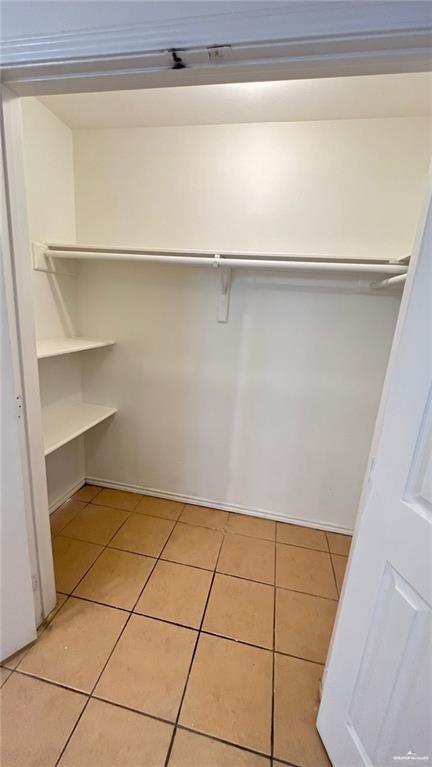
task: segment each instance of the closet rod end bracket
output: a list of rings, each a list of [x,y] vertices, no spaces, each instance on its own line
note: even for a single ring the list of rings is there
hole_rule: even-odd
[[[73,277],[77,277],[77,265],[75,261],[70,260],[66,261],[66,265],[70,268],[70,271],[66,271],[62,268],[58,268],[58,260],[51,256],[47,256],[47,245],[33,241],[31,244],[32,262],[33,270],[54,275],[60,275]],[[64,268],[64,263],[60,265]]]

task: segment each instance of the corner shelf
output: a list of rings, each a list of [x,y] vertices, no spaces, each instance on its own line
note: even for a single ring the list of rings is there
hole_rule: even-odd
[[[43,339],[37,340],[37,358],[41,359],[64,355],[98,348],[112,346],[115,342],[112,340],[93,339],[81,337],[57,337],[59,338]]]
[[[113,415],[117,412],[116,408],[86,403],[64,404],[49,405],[42,410],[44,450],[46,456],[84,433]]]

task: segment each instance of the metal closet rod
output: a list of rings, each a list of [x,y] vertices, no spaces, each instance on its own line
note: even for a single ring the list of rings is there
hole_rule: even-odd
[[[323,257],[315,256],[303,256],[270,254],[266,256],[262,254],[230,254],[209,252],[189,251],[178,252],[167,250],[150,251],[134,249],[107,248],[102,250],[95,247],[84,249],[74,246],[47,245],[43,255],[49,257],[88,260],[119,260],[173,263],[191,265],[209,265],[214,267],[253,268],[311,271],[353,272],[372,272],[397,275],[406,273],[406,265],[386,261],[374,262],[357,261],[352,259],[346,261],[338,260],[332,260],[327,256]]]

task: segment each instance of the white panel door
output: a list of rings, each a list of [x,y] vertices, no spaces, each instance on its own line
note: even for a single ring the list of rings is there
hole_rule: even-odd
[[[12,359],[2,266],[0,262],[0,336],[1,352],[0,403],[1,446],[0,477],[0,536],[1,558],[0,575],[1,593],[0,640],[0,660],[3,660],[36,638],[36,625],[34,595],[32,585],[31,556],[26,521],[26,514],[23,477],[19,441],[18,422]]]
[[[325,674],[317,726],[334,767],[388,767],[407,763],[432,764],[432,644],[431,621],[432,585],[432,217],[430,206],[419,228],[413,259],[403,298],[379,414],[368,473],[360,506],[359,517]]]

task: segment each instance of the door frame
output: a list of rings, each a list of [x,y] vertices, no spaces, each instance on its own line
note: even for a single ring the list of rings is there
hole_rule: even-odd
[[[2,145],[3,164],[6,170],[5,199],[7,214],[3,221],[9,246],[4,254],[7,276],[7,303],[10,325],[13,330],[11,340],[17,396],[21,396],[24,404],[21,419],[21,450],[25,476],[25,489],[30,556],[35,578],[35,611],[37,626],[55,606],[55,591],[49,523],[39,387],[31,290],[31,261],[24,180],[23,150],[20,97],[25,96],[38,96],[50,93],[90,92],[261,80],[291,79],[424,71],[432,69],[429,47],[426,43],[427,31],[352,35],[348,38],[321,36],[308,40],[267,42],[262,44],[228,46],[231,54],[222,64],[212,57],[212,47],[183,50],[181,55],[188,68],[172,69],[171,54],[168,50],[135,55],[127,54],[108,57],[75,56],[57,61],[33,62],[8,66],[3,70],[2,103],[3,140]]]
[[[26,195],[24,176],[21,107],[18,97],[1,85],[2,181],[2,205],[1,226],[2,258],[12,361],[12,370],[17,408],[18,433],[23,477],[27,539],[34,597],[35,622],[38,627],[56,605],[56,598],[49,519],[47,513],[48,501],[42,427],[33,307],[29,232],[27,222]]]

